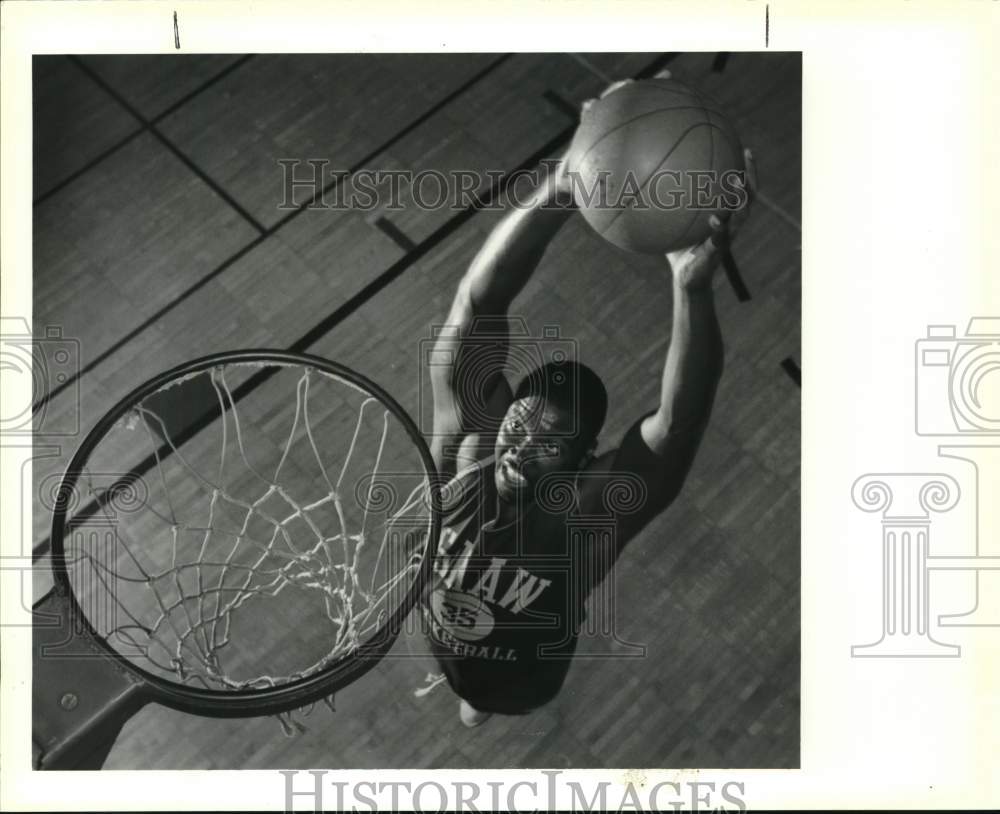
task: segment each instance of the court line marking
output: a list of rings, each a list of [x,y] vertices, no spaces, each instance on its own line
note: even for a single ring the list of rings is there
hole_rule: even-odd
[[[226,190],[160,130],[157,126],[147,119],[93,69],[73,54],[69,59],[88,75],[134,117],[145,125],[145,129],[179,160],[198,178],[260,234],[265,231],[265,227]]]
[[[801,388],[801,370],[799,366],[792,357],[787,357],[781,361],[780,366],[798,387]]]
[[[61,180],[57,184],[40,195],[33,202],[33,207],[37,207],[129,143],[147,130],[147,126],[142,123],[139,128],[112,145],[89,161],[81,168]],[[204,81],[190,92],[151,119],[151,124],[157,124],[189,101],[244,64],[256,55],[250,54],[235,61]]]
[[[800,221],[788,212],[776,202],[764,193],[759,190],[755,190],[754,197],[764,206],[801,233],[801,225]]]
[[[569,56],[588,71],[606,83],[611,84],[614,80],[594,65],[582,55],[577,53],[570,53]]]
[[[414,250],[416,246],[412,239],[387,218],[382,216],[373,221],[372,225],[388,237],[400,248],[405,252],[410,252]]]
[[[580,108],[567,100],[556,91],[549,89],[542,94],[544,99],[549,102],[552,106],[575,122],[579,121]]]
[[[736,295],[738,301],[743,302],[749,301],[753,298],[741,274],[731,251],[726,247],[721,254],[721,261],[725,275]]]

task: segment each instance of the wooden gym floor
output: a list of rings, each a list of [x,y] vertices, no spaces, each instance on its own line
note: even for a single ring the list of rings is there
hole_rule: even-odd
[[[493,719],[476,730],[463,729],[446,686],[416,698],[427,664],[422,659],[390,658],[337,698],[337,713],[320,706],[306,719],[307,733],[286,739],[274,719],[213,720],[149,706],[129,722],[109,757],[107,768],[797,767],[799,760],[799,659],[801,58],[799,54],[633,54],[132,56],[36,57],[34,64],[34,333],[40,339],[52,325],[80,343],[80,376],[47,388],[36,404],[35,495],[64,467],[81,436],[125,391],[170,365],[217,350],[265,346],[304,350],[344,362],[384,385],[412,414],[419,411],[418,343],[444,318],[455,284],[498,216],[498,211],[282,210],[279,159],[327,158],[335,168],[513,170],[554,154],[567,142],[579,103],[599,93],[610,79],[650,74],[662,67],[710,92],[730,111],[759,165],[763,193],[735,247],[740,277],[719,274],[716,298],[726,344],[726,369],[711,424],[684,493],[626,552],[614,573],[615,634],[586,637],[560,697],[532,716]],[[603,375],[612,396],[604,444],[613,443],[641,411],[653,407],[669,330],[670,286],[661,262],[617,251],[576,218],[557,236],[516,309],[536,333],[552,323],[579,343],[581,357]],[[38,591],[44,590],[49,512],[36,496],[34,511]],[[419,651],[418,637],[403,636],[394,654]],[[628,658],[628,642],[646,645],[646,658]]]

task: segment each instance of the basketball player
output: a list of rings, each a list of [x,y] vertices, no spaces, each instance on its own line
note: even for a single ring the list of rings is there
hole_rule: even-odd
[[[460,718],[466,726],[477,726],[494,713],[524,714],[552,700],[563,684],[575,646],[587,593],[603,578],[627,542],[678,496],[709,418],[723,363],[723,344],[713,302],[712,281],[721,250],[729,236],[728,224],[713,217],[714,236],[702,244],[666,255],[673,282],[673,319],[658,403],[637,419],[615,448],[595,457],[597,442],[607,409],[607,393],[599,377],[587,366],[570,361],[538,367],[512,388],[501,371],[511,342],[507,311],[538,265],[550,240],[576,209],[566,168],[562,161],[525,206],[508,213],[489,236],[460,283],[431,360],[434,413],[433,457],[446,482],[443,528],[433,581],[421,604],[431,650],[460,702]],[[566,521],[571,515],[607,515],[607,488],[616,484],[631,491],[640,509],[616,515],[614,535],[585,545],[567,543]]]

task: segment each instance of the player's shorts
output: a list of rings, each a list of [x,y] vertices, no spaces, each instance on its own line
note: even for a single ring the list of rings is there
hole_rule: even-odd
[[[576,636],[561,648],[558,657],[534,660],[529,665],[521,663],[499,664],[483,661],[473,664],[467,659],[460,670],[451,668],[446,658],[439,661],[453,691],[478,711],[510,715],[527,714],[552,701],[562,688],[576,648]]]

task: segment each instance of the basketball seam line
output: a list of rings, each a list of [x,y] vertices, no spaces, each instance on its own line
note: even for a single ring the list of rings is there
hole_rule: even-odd
[[[691,131],[707,125],[711,130],[718,126],[710,122],[700,122],[697,124],[693,125],[683,132],[674,145],[666,155],[664,155],[648,178],[643,183],[640,187],[640,191],[647,187],[662,165],[680,145]],[[615,214],[605,228],[601,231],[603,237],[614,225],[617,220],[627,211],[623,207]]]
[[[693,226],[697,221],[701,211],[696,209],[677,242],[679,242],[685,239]],[[713,131],[715,126],[709,128],[710,148],[710,165],[714,170],[715,166],[715,150],[714,135]],[[705,103],[704,97],[698,89],[694,89],[695,94],[702,106],[702,110],[708,120],[711,121],[711,119]]]
[[[584,161],[590,153],[608,138],[616,132],[644,118],[666,112],[684,110],[700,110],[704,111],[704,107],[699,105],[685,105],[668,108],[659,108],[655,110],[640,114],[632,118],[625,120],[613,129],[603,135],[591,145],[587,149],[576,162],[578,165]]]
[[[713,113],[724,120],[728,121],[728,117],[719,111],[709,107],[706,103],[706,96],[698,89],[692,88],[695,95],[702,104],[702,109],[706,114]],[[714,168],[715,151],[714,136],[713,130],[718,130],[723,133],[724,140],[728,143],[731,141],[726,136],[723,128],[711,122],[712,126],[710,130],[710,136],[712,148],[711,164]],[[683,239],[697,220],[700,211],[696,211],[691,220],[679,239]],[[733,151],[739,153],[739,149]]]

